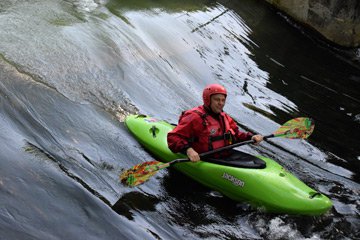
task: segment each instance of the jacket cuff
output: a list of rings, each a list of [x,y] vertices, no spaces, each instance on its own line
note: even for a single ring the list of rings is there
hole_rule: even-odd
[[[187,152],[187,149],[191,147],[189,144],[188,144],[184,145],[184,146],[180,151],[180,153],[187,155],[186,150]]]

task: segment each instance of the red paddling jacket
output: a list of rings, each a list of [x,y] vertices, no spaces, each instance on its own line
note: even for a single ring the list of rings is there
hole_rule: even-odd
[[[188,148],[191,147],[199,154],[205,152],[225,146],[233,143],[252,139],[250,138],[254,135],[250,133],[241,132],[238,128],[236,123],[229,115],[224,112],[217,114],[214,113],[206,107],[200,106],[183,112],[179,119],[179,123],[172,131],[168,133],[167,138],[168,146],[170,150],[176,153],[180,152],[185,153]]]

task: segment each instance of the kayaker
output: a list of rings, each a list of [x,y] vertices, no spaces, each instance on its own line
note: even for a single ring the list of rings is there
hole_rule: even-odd
[[[199,153],[205,152],[238,142],[252,139],[257,144],[263,140],[263,135],[254,135],[249,132],[244,132],[240,131],[235,121],[226,113],[223,110],[226,101],[227,93],[226,89],[222,85],[216,84],[210,84],[203,89],[203,105],[194,108],[183,112],[179,119],[179,123],[172,131],[168,133],[167,138],[168,146],[170,150],[176,153],[180,152],[186,154],[191,161],[195,162],[200,160]],[[227,152],[220,152],[212,157],[225,157],[230,154],[228,150]]]

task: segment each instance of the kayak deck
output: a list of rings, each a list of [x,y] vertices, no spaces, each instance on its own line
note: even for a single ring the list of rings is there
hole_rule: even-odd
[[[236,201],[247,202],[255,207],[259,207],[269,212],[309,215],[319,215],[325,213],[331,208],[332,204],[329,198],[313,189],[309,187],[273,160],[262,156],[254,156],[241,152],[233,159],[223,160],[207,158],[195,163],[187,162],[175,164],[174,167],[188,176],[208,187],[219,192]],[[129,130],[137,140],[145,149],[164,162],[168,162],[178,158],[186,158],[185,155],[171,152],[167,144],[167,133],[172,130],[174,126],[165,121],[159,120],[155,118],[143,115],[131,115],[126,118],[125,123]],[[242,156],[244,160],[239,160]],[[236,165],[244,165],[240,167]]]

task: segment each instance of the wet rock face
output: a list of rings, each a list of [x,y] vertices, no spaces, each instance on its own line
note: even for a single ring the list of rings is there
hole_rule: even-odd
[[[345,1],[339,0],[265,0],[267,1],[296,20],[304,24],[309,26],[317,31],[330,41],[341,46],[348,47],[360,47],[360,2],[357,0],[349,0]]]

